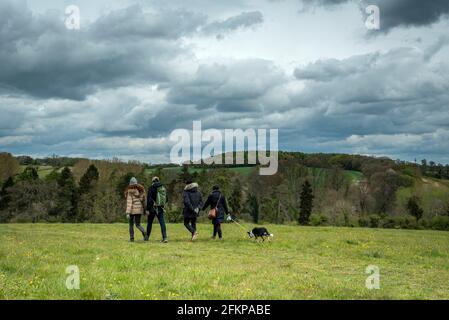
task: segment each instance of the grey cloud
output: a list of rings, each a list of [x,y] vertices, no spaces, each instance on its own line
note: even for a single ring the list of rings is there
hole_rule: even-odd
[[[449,13],[449,1],[445,0],[434,0],[430,1],[414,0],[364,0],[360,1],[348,0],[303,0],[307,8],[315,6],[335,7],[336,6],[345,3],[352,3],[359,4],[363,15],[366,16],[365,9],[368,5],[377,5],[380,9],[381,27],[380,32],[387,32],[396,27],[423,26],[429,25],[439,21],[442,17],[447,17]]]
[[[293,74],[287,74],[272,61],[260,59],[221,60],[216,64],[198,60],[189,53],[183,40],[191,35],[200,35],[207,21],[202,15],[183,10],[148,11],[140,5],[112,12],[75,32],[66,30],[59,18],[50,13],[39,15],[12,1],[2,1],[0,5],[0,58],[3,63],[0,67],[0,149],[20,154],[49,155],[53,153],[104,158],[115,156],[153,161],[158,160],[167,162],[169,147],[166,138],[174,128],[191,128],[193,120],[202,120],[204,128],[280,128],[280,149],[326,152],[356,152],[407,157],[427,153],[427,157],[446,158],[449,124],[449,66],[446,60],[432,59],[448,42],[444,36],[424,50],[413,48],[398,48],[388,51],[353,56],[346,59],[323,59],[296,68]],[[209,25],[211,34],[228,32],[260,23],[258,17],[241,15]]]
[[[285,82],[285,76],[283,72],[275,66],[272,62],[259,59],[249,59],[247,60],[240,60],[225,64],[201,65],[193,77],[185,81],[175,82],[169,91],[168,98],[168,102],[188,105],[192,105],[200,109],[214,108],[218,111],[225,112],[243,112],[260,111],[260,105],[256,101],[262,97],[270,90],[274,87]]]
[[[191,12],[179,9],[175,10],[166,9],[155,12],[146,12],[142,6],[138,5],[134,5],[121,10],[117,10],[99,18],[93,25],[91,29],[96,38],[122,39],[127,38],[175,39],[195,33],[199,27],[205,24],[207,20],[207,16],[203,14]]]
[[[194,31],[205,19],[201,16],[183,11],[166,11],[153,15],[147,15],[139,5],[115,11],[78,31],[68,30],[58,16],[50,13],[43,15],[34,14],[25,6],[16,5],[7,1],[0,3],[0,41],[2,45],[0,49],[0,86],[2,90],[44,98],[54,97],[81,100],[100,88],[124,86],[141,83],[161,82],[168,81],[171,72],[170,67],[172,61],[187,53],[178,41],[179,38]]]
[[[201,30],[206,34],[215,34],[218,38],[222,38],[226,34],[230,32],[238,29],[242,29],[257,25],[263,23],[263,16],[261,12],[257,11],[253,11],[251,12],[244,12],[238,15],[230,17],[225,20],[221,21],[215,21],[204,26]]]
[[[355,74],[361,72],[369,65],[375,60],[377,55],[371,55],[373,56],[356,57],[346,60],[329,59],[319,60],[317,62],[311,63],[304,67],[295,68],[294,74],[296,78],[305,80],[328,81],[332,80],[339,76]]]
[[[306,79],[304,90],[291,96],[291,118],[297,118],[296,112],[303,115],[302,121],[303,129],[322,137],[342,138],[354,134],[364,135],[387,134],[423,134],[432,132],[437,128],[449,128],[449,117],[446,109],[449,104],[449,64],[429,61],[426,50],[422,51],[412,48],[399,48],[383,53],[376,53],[353,57],[342,60],[323,60],[295,70],[295,75],[302,81]]]

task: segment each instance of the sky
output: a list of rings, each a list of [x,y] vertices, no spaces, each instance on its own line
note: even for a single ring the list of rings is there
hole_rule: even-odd
[[[143,1],[121,0],[112,1],[62,0],[0,0],[0,151],[42,157],[53,155],[107,159],[137,160],[154,163],[169,162],[170,150],[174,143],[168,139],[173,129],[192,129],[192,121],[201,120],[203,129],[279,129],[279,149],[291,151],[363,154],[410,161],[426,159],[449,164],[449,0],[391,0],[151,0]],[[372,31],[364,25],[369,15],[364,11],[369,4],[379,6],[381,28]],[[74,4],[80,9],[80,29],[74,30],[66,27],[66,8]]]

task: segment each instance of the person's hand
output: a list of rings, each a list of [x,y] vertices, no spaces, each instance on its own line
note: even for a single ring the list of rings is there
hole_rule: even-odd
[[[198,209],[200,208],[195,208],[194,210],[197,215],[198,215],[200,210]]]
[[[126,216],[129,221],[130,218],[130,214],[127,213]]]

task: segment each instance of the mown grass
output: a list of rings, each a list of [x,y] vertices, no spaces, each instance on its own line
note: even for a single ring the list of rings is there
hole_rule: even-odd
[[[252,172],[257,169],[253,166],[250,166],[246,167],[235,167],[223,168],[226,170],[240,174],[244,175],[248,175],[252,173]],[[188,170],[191,174],[195,173],[199,173],[203,170],[207,170],[205,171],[208,172],[212,170],[221,170],[223,169],[215,168],[189,168]],[[180,167],[167,167],[162,169],[163,171],[175,173],[181,173],[182,169],[182,167],[178,166]],[[157,169],[150,168],[146,169],[146,173],[151,174],[153,174],[156,170]]]
[[[441,202],[443,206],[447,203],[449,192],[448,180],[428,178],[421,179],[417,179],[412,187],[400,187],[396,194],[397,202],[400,206],[405,207],[407,203],[411,196],[416,195],[420,198],[420,204],[426,211],[430,211],[434,206],[437,201]]]
[[[22,173],[27,167],[35,167],[39,176],[39,178],[43,179],[56,169],[56,167],[50,166],[43,166],[25,165],[21,165],[21,169]],[[62,171],[63,168],[59,168],[58,170],[59,172]]]
[[[267,225],[268,229],[276,235],[272,242],[258,243],[246,238],[242,230],[235,225],[223,225],[225,240],[221,242],[209,240],[211,225],[199,224],[200,237],[196,243],[189,242],[186,230],[179,224],[168,224],[170,243],[159,244],[160,234],[156,224],[154,237],[148,244],[140,240],[134,243],[128,243],[127,225],[123,224],[5,224],[0,226],[0,299],[7,299],[449,299],[449,232],[397,230]],[[81,290],[68,290],[65,286],[66,277],[65,270],[68,265],[76,265],[80,268]],[[365,286],[366,277],[365,270],[368,265],[377,265],[380,269],[380,290],[368,290]]]

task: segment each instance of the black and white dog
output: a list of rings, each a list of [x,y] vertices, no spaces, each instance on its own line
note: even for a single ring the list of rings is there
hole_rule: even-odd
[[[254,237],[256,241],[259,237],[261,237],[263,241],[265,241],[265,237],[273,237],[273,234],[270,234],[266,228],[262,227],[258,228],[255,228],[250,231],[247,232],[250,238],[252,238]]]

